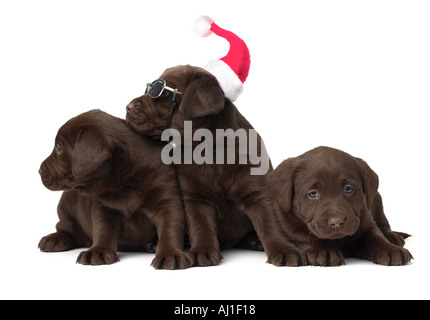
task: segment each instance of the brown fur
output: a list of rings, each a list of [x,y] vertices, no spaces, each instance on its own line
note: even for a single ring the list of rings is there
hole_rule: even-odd
[[[278,265],[304,265],[305,255],[285,237],[275,219],[274,204],[266,185],[266,176],[250,175],[251,164],[237,164],[238,150],[236,150],[236,164],[184,164],[176,165],[188,223],[188,234],[191,248],[188,254],[198,266],[216,265],[221,259],[220,248],[226,248],[246,243],[258,248],[258,242],[255,236],[256,231],[268,256],[268,262]],[[253,129],[249,123],[229,100],[225,98],[217,80],[208,72],[200,68],[189,66],[179,66],[166,70],[159,78],[166,80],[168,87],[177,89],[184,94],[178,96],[179,107],[174,111],[171,127],[183,133],[184,121],[192,120],[193,129],[208,128],[214,133],[216,129]],[[127,121],[137,131],[158,140],[166,126],[170,108],[170,97],[153,99],[146,94],[133,100],[127,107]],[[262,139],[258,137],[259,147]]]
[[[162,144],[137,134],[124,121],[98,110],[93,110],[73,118],[60,128],[57,135],[53,152],[41,165],[40,172],[44,185],[51,190],[65,190],[58,206],[58,213],[60,220],[56,226],[57,232],[42,238],[39,244],[41,250],[47,252],[63,251],[81,247],[91,247],[88,251],[82,252],[77,259],[78,263],[96,265],[113,263],[118,261],[117,251],[153,251],[158,239],[155,258],[151,264],[158,269],[174,269],[191,267],[191,261],[183,254],[185,217],[174,170],[170,167],[161,163],[160,156]]]
[[[285,160],[272,172],[268,176],[270,188],[277,203],[277,215],[284,231],[297,246],[306,252],[309,263],[313,265],[330,266],[336,266],[344,263],[344,257],[353,256],[373,261],[374,263],[386,265],[405,265],[413,258],[408,250],[404,249],[405,240],[409,235],[392,231],[383,211],[382,199],[378,191],[378,177],[365,161],[353,157],[342,151],[325,147],[318,147],[298,157]]]

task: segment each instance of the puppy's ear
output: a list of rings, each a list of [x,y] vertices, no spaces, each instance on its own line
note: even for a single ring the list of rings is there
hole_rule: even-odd
[[[86,128],[81,131],[81,133],[75,145],[72,155],[72,174],[76,177],[82,177],[94,171],[95,170],[111,157],[111,151],[107,142],[103,138],[101,134],[90,128]]]
[[[274,171],[270,172],[267,176],[268,181],[269,189],[272,193],[273,198],[278,205],[281,210],[285,212],[289,211],[292,207],[294,191],[294,176],[296,168],[298,162],[298,158],[289,158],[281,163]]]
[[[225,100],[224,94],[218,82],[215,77],[208,73],[199,72],[194,75],[186,89],[182,98],[179,108],[179,112],[187,119],[191,119],[205,116],[218,113],[224,108]]]
[[[368,165],[365,161],[359,158],[355,158],[359,164],[363,183],[363,188],[366,198],[367,203],[367,207],[370,209],[377,195],[378,188],[379,184],[379,180],[377,175]]]

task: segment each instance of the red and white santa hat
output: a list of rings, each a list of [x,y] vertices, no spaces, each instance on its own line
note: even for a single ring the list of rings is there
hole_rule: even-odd
[[[243,84],[248,76],[250,65],[250,54],[247,46],[244,41],[235,34],[216,25],[212,19],[206,16],[202,16],[195,21],[195,30],[201,37],[206,37],[214,33],[219,36],[225,38],[230,44],[230,49],[226,56],[220,59],[213,60],[206,64],[204,68],[215,76],[219,82],[221,87],[223,90],[226,97],[233,102],[236,100],[243,90]]]

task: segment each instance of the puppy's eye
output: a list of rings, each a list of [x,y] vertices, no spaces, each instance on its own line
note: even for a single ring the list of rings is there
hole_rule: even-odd
[[[318,199],[320,196],[318,192],[319,191],[313,191],[309,192],[307,196],[309,197],[307,198],[314,199]]]
[[[55,151],[58,156],[61,156],[63,154],[63,150],[62,149],[59,145],[58,143],[55,147]]]
[[[354,189],[350,186],[345,186],[344,189],[345,194],[352,194],[354,191]]]

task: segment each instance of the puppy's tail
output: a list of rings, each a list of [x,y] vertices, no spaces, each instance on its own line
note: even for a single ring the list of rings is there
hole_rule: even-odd
[[[410,237],[411,237],[411,235],[406,233],[394,231],[394,233],[398,234],[400,236],[404,239],[406,239]]]
[[[404,247],[405,243],[405,239],[406,239],[412,235],[410,235],[406,233],[393,231],[389,230],[391,231],[383,231],[384,235],[387,239],[390,242],[395,245],[402,247]]]

